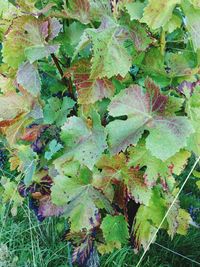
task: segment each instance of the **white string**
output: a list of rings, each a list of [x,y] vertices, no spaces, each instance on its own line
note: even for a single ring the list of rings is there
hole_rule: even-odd
[[[191,169],[191,170],[183,183],[180,189],[175,197],[173,201],[169,207],[166,213],[157,229],[151,239],[149,243],[145,249],[139,261],[136,266],[136,267],[140,267],[138,266],[140,265],[150,246],[154,240],[156,236],[162,225],[167,217],[173,206],[177,200],[184,187],[191,175],[193,171],[198,163],[200,159],[200,157],[198,157],[198,158],[195,162],[192,168]]]
[[[189,261],[194,263],[200,266],[200,263],[185,256],[181,254],[166,247],[156,242],[153,244],[155,244],[160,247],[170,252],[183,258],[188,260]]]

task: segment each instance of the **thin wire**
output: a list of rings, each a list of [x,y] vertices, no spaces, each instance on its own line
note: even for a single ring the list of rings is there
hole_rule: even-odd
[[[156,242],[154,244],[172,253],[183,258],[188,260],[189,261],[194,263],[200,266],[200,263],[185,256],[181,254],[166,247]]]
[[[140,267],[138,266],[140,265],[150,246],[154,240],[156,236],[162,225],[167,217],[173,206],[177,200],[184,187],[191,175],[193,171],[198,163],[200,159],[200,158],[199,156],[197,160],[196,160],[187,177],[183,183],[180,189],[174,199],[167,211],[161,222],[151,239],[149,243],[145,249],[139,261],[136,266],[136,267]]]

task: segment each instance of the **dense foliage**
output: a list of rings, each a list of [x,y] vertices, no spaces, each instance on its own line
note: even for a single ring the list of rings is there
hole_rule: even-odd
[[[143,1],[123,0],[119,1],[99,0],[0,0],[0,9],[1,21],[0,26],[1,50],[0,81],[0,104],[1,160],[0,167],[2,171],[1,186],[1,203],[12,201],[12,214],[16,214],[17,208],[27,197],[40,222],[50,216],[61,216],[66,218],[69,228],[65,238],[72,241],[75,248],[72,259],[80,265],[96,266],[98,259],[98,253],[102,254],[110,252],[130,242],[135,249],[146,248],[172,202],[180,187],[179,177],[192,154],[200,156],[200,88],[199,84],[200,64],[200,0],[153,0]],[[176,233],[185,234],[192,219],[186,210],[182,209],[177,201],[162,226],[172,238]],[[10,173],[3,170],[9,160]]]

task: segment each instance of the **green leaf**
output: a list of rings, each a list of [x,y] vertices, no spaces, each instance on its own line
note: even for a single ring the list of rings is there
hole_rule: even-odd
[[[91,185],[91,172],[86,168],[82,168],[77,171],[76,177],[71,178],[64,176],[56,176],[54,179],[54,184],[51,189],[52,193],[51,195],[53,203],[59,206],[63,206],[64,210],[64,216],[70,219],[71,226],[71,230],[77,232],[83,229],[89,230],[93,227],[93,223],[95,224],[97,220],[98,210],[97,206],[100,204],[101,208],[105,208],[107,211],[113,213],[112,208],[108,200],[97,190]]]
[[[0,28],[0,37],[1,43],[3,39],[5,34],[7,31],[10,25],[10,22],[17,16],[21,14],[21,11],[11,3],[10,2],[9,0],[3,0],[5,1],[1,1],[0,10],[0,17],[1,21]]]
[[[118,244],[123,245],[127,243],[129,236],[128,225],[123,215],[114,216],[108,215],[103,219],[100,229],[101,228],[103,232],[103,236],[106,242],[106,243],[110,244],[109,243],[113,245],[113,249],[115,247],[115,243]]]
[[[38,158],[36,153],[34,152],[33,151],[30,146],[26,145],[20,145],[18,148],[18,153],[17,155],[20,161],[20,163],[18,169],[20,171],[24,174],[24,182],[26,186],[30,185],[32,181],[33,175],[34,175],[36,170],[37,160]]]
[[[153,41],[152,38],[149,37],[147,33],[147,30],[138,22],[132,22],[130,25],[130,34],[132,39],[133,39],[136,49],[138,52],[145,51]]]
[[[45,105],[44,110],[44,122],[47,124],[51,124],[55,123],[58,126],[62,126],[65,122],[67,120],[67,116],[69,115],[75,104],[75,101],[68,97],[64,97],[63,100],[60,99],[56,97],[51,97],[53,98],[48,99],[48,103]]]
[[[94,223],[96,219],[95,215],[97,214],[98,210],[96,207],[89,194],[92,189],[90,184],[84,184],[84,182],[63,176],[57,176],[54,180],[54,184],[51,189],[52,193],[51,192],[52,201],[55,205],[61,206],[65,205],[64,212],[64,216],[69,217],[71,224],[71,230],[77,232],[85,228],[89,230],[92,226],[90,220],[93,219]]]
[[[58,50],[59,46],[60,45],[34,45],[36,46],[32,46],[25,48],[24,53],[27,58],[31,64],[37,60],[41,59],[50,55],[54,53]]]
[[[17,82],[21,85],[22,85],[24,89],[25,89],[34,96],[36,97],[37,96],[40,94],[41,86],[41,82],[38,70],[36,66],[27,62],[26,62],[19,66],[17,76]]]
[[[197,181],[196,184],[199,189],[200,189],[200,181]]]
[[[25,12],[31,12],[29,13],[33,12],[32,13],[39,11],[35,6],[35,5],[37,1],[38,0],[26,0],[28,1],[22,0],[16,0],[16,3],[19,8]]]
[[[62,145],[58,143],[56,139],[52,140],[49,144],[49,151],[46,151],[45,153],[45,157],[47,160],[51,160],[54,155],[60,150],[64,147]]]
[[[125,120],[117,120],[110,122],[106,128],[108,132],[108,140],[111,153],[115,154],[126,149],[129,145],[133,144],[136,145],[145,129],[149,130],[149,134],[146,140],[146,147],[151,151],[152,155],[162,160],[166,160],[177,152],[182,148],[186,146],[187,139],[193,131],[193,129],[189,121],[186,117],[165,115],[165,109],[168,98],[160,93],[160,89],[154,84],[152,80],[148,79],[145,84],[147,89],[146,93],[137,85],[132,86],[122,91],[116,96],[112,100],[108,108],[110,115],[117,117],[126,115],[128,118]],[[171,146],[172,142],[174,146]]]
[[[182,23],[182,19],[177,15],[176,14],[172,14],[172,15],[171,19],[166,23],[168,24],[165,24],[164,29],[166,32],[171,33],[178,28],[180,28]]]
[[[148,206],[145,206],[141,205],[136,215],[135,222],[134,231],[135,241],[140,248],[141,244],[145,250],[149,244],[149,243],[154,235],[164,216],[166,211],[166,205],[165,201],[159,194],[157,190],[154,190],[151,200]],[[162,228],[166,228],[166,222],[164,222],[162,226]],[[153,243],[155,240],[154,238]]]
[[[176,5],[181,3],[181,0],[170,0],[166,1],[160,0],[149,0],[147,5],[144,9],[144,13],[142,19],[140,20],[142,23],[146,23],[148,26],[154,30],[159,28],[165,26],[172,16],[172,13]],[[161,11],[162,9],[162,13]]]
[[[178,116],[180,117],[176,117],[162,118],[158,117],[154,119],[154,128],[149,129],[150,133],[146,140],[146,147],[151,151],[152,155],[153,155],[162,160],[166,160],[172,156],[176,153],[182,148],[186,147],[187,143],[187,138],[194,132],[193,128],[188,119],[188,118]],[[169,145],[173,143],[173,146]]]
[[[196,8],[200,8],[200,1],[198,0],[189,0],[190,3]]]
[[[186,16],[186,26],[191,36],[193,44],[195,51],[200,48],[200,10],[196,9],[187,1],[183,0],[182,3],[182,7],[184,12]]]
[[[101,155],[107,147],[106,138],[104,128],[101,124],[100,117],[94,110],[91,115],[92,121],[92,127],[88,126],[86,121],[82,118],[73,116],[69,118],[62,128],[61,134],[61,138],[65,145],[66,153],[60,158],[64,161],[67,159],[74,158],[72,159],[77,160],[83,164],[85,164],[88,168],[92,169],[94,165],[101,156]]]
[[[78,44],[80,45],[81,41],[80,41],[82,36],[83,39],[83,33],[86,28],[86,26],[77,21],[74,22],[69,25],[69,26],[65,28],[65,32],[61,34],[59,39],[61,44],[61,51],[62,49],[64,53],[65,52],[70,56],[72,57],[75,51],[75,47],[79,51]]]
[[[188,148],[189,150],[194,152],[195,154],[199,156],[200,154],[200,88],[198,85],[194,90],[194,92],[187,102],[186,111],[190,119],[195,130],[195,132],[189,137],[188,142]]]
[[[174,179],[172,176],[172,174],[180,175],[181,173],[184,169],[184,167],[187,163],[187,161],[191,154],[188,151],[182,150],[174,155],[174,156],[165,161],[163,161],[153,156],[152,155],[149,150],[147,150],[145,146],[145,142],[141,141],[136,147],[130,147],[128,150],[130,159],[128,165],[136,168],[137,167],[141,168],[146,167],[146,170],[144,175],[145,179],[145,183],[149,186],[154,186],[159,178],[165,183],[167,184],[170,190],[172,190],[174,186]]]
[[[143,12],[145,5],[146,4],[138,1],[136,2],[131,2],[126,4],[125,6],[130,16],[131,20],[137,20],[141,19],[141,18],[143,14]]]
[[[123,78],[127,74],[131,66],[132,62],[131,57],[126,49],[123,45],[124,41],[127,40],[127,30],[124,28],[116,24],[112,20],[105,18],[102,23],[98,29],[91,29],[86,31],[91,39],[93,46],[94,55],[92,61],[91,78],[101,78],[106,77],[110,78],[115,75],[121,75]]]
[[[3,185],[3,190],[4,190],[2,195],[2,199],[4,203],[10,203],[11,201],[14,202],[14,206],[18,206],[22,204],[23,200],[23,199],[19,194],[16,189],[18,185],[17,184],[15,181],[11,181],[10,179],[5,177],[1,177],[1,182],[0,180],[2,187]]]
[[[167,64],[170,70],[169,72],[169,76],[173,78],[174,77],[184,76],[189,75],[195,74],[198,70],[195,67],[197,66],[196,57],[197,56],[191,57],[193,56],[192,52],[191,52],[188,57],[188,54],[183,52],[182,54],[178,54],[170,53],[166,54],[166,58]]]
[[[177,233],[181,235],[186,235],[188,231],[190,225],[191,219],[192,221],[190,214],[186,211],[183,209],[179,209],[178,220],[178,226]]]
[[[167,78],[167,74],[165,68],[165,64],[164,57],[161,53],[160,49],[156,48],[153,48],[148,51],[145,54],[144,60],[143,60],[141,68],[144,72],[145,74],[145,78],[147,74],[150,77],[161,86],[165,86],[169,84],[170,80]]]

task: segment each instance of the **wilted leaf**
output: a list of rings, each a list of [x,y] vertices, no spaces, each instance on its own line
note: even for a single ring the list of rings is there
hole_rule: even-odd
[[[18,116],[29,112],[29,108],[28,103],[25,103],[25,98],[14,92],[11,92],[0,96],[0,127],[4,127],[7,126],[13,122]]]

